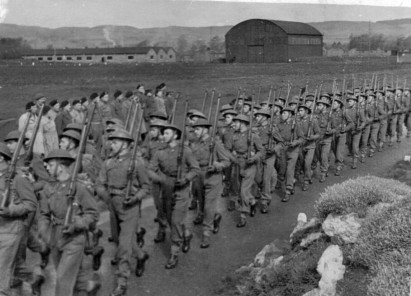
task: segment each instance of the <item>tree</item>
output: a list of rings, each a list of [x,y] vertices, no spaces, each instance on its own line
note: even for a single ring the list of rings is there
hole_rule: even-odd
[[[209,42],[209,47],[211,51],[214,51],[218,52],[223,51],[224,47],[224,42],[219,36],[215,36],[211,38]]]
[[[177,49],[177,54],[182,55],[187,52],[188,46],[188,42],[185,35],[180,35],[178,39],[177,40],[177,46],[176,51]]]

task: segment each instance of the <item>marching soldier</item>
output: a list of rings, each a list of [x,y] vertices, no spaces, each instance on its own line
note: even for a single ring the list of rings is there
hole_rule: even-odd
[[[365,125],[365,119],[364,110],[360,108],[359,103],[356,104],[356,101],[358,101],[357,97],[350,95],[347,98],[348,105],[346,109],[347,114],[351,119],[353,123],[353,127],[349,129],[350,131],[350,144],[349,149],[352,155],[352,164],[351,168],[356,170],[357,166],[357,162],[359,157],[359,145],[361,137],[361,132]]]
[[[236,170],[235,176],[240,180],[240,220],[236,226],[240,228],[246,226],[246,215],[249,214],[252,218],[255,214],[256,208],[256,203],[255,198],[252,193],[252,189],[257,169],[256,163],[264,157],[264,149],[257,134],[251,132],[251,141],[249,141],[250,132],[249,131],[250,118],[246,115],[240,114],[233,119],[234,123],[234,128],[235,130],[232,137],[232,141],[228,146],[235,157],[234,163],[236,164],[235,170]],[[249,150],[251,150],[251,156],[249,159],[247,156]],[[249,143],[253,143],[251,147],[249,147]]]
[[[152,179],[161,183],[162,190],[161,195],[166,208],[167,220],[171,228],[171,249],[170,256],[165,266],[166,269],[171,269],[176,267],[178,262],[178,256],[181,250],[186,253],[190,248],[190,243],[192,236],[189,227],[185,222],[188,208],[190,202],[189,195],[190,188],[189,184],[198,174],[200,169],[197,161],[190,150],[180,141],[182,132],[179,128],[174,125],[168,124],[163,127],[163,135],[164,141],[167,145],[166,148],[157,151],[150,162],[150,174]],[[175,179],[178,177],[179,163],[178,161],[180,148],[184,150],[180,169],[182,173],[181,179]]]
[[[380,122],[385,116],[385,112],[383,106],[378,100],[374,94],[369,94],[369,97],[371,97],[370,102],[371,119],[372,119],[370,134],[369,142],[370,146],[369,157],[373,157],[377,149],[378,142],[378,134],[380,130],[381,123]]]
[[[380,126],[378,134],[378,143],[377,148],[378,146],[378,151],[381,152],[384,144],[386,141],[387,132],[388,126],[388,115],[389,117],[388,111],[389,113],[388,105],[386,99],[384,95],[385,94],[383,90],[378,90],[376,96],[377,103],[380,107],[382,109],[383,113],[380,118]]]
[[[42,192],[42,196],[40,206],[39,229],[41,236],[46,237],[47,233],[51,233],[50,244],[52,250],[51,254],[57,270],[57,278],[55,291],[54,295],[73,295],[76,290],[78,295],[87,295],[95,290],[90,292],[91,272],[87,265],[82,262],[85,260],[86,234],[91,225],[97,223],[98,219],[98,211],[96,202],[88,189],[80,182],[75,183],[75,193],[74,202],[79,205],[75,207],[73,215],[73,221],[65,226],[64,224],[69,204],[67,198],[72,171],[72,165],[75,160],[67,151],[61,150],[53,150],[48,154],[44,160],[48,171],[51,176],[56,179],[56,182],[46,184]],[[93,289],[98,289],[100,285],[92,285]]]
[[[405,117],[405,123],[407,130],[407,138],[410,138],[411,136],[411,118],[410,114],[411,108],[411,101],[410,90],[407,88],[405,88],[404,91],[404,99]]]
[[[386,97],[388,109],[388,119],[389,117],[388,124],[388,146],[393,146],[393,141],[396,135],[396,131],[398,118],[397,110],[398,106],[396,101],[396,97],[394,93],[394,90],[388,87],[387,87],[385,95]]]
[[[397,105],[397,111],[398,117],[397,121],[396,134],[396,139],[397,143],[400,143],[403,135],[403,128],[405,115],[404,114],[406,110],[405,109],[403,97],[403,89],[401,88],[397,88],[395,92],[395,98]]]
[[[198,215],[194,221],[194,224],[203,224],[203,233],[200,248],[208,248],[210,244],[210,239],[211,233],[217,233],[219,230],[219,226],[222,216],[217,211],[217,202],[223,191],[222,175],[222,171],[230,165],[230,161],[228,153],[219,141],[212,143],[212,138],[209,134],[209,130],[212,125],[204,119],[201,119],[191,126],[194,128],[194,133],[198,140],[190,143],[190,147],[200,166],[200,171],[193,181],[193,195],[198,197],[199,203],[199,208]],[[213,161],[210,167],[210,157]],[[214,145],[214,149],[211,150],[212,145]]]
[[[303,191],[307,191],[309,184],[312,184],[312,171],[311,166],[313,159],[316,147],[316,142],[320,136],[320,131],[317,119],[312,115],[311,116],[312,110],[308,105],[301,105],[298,109],[300,117],[299,125],[300,124],[305,142],[302,148],[302,152],[304,160],[304,182],[302,188]]]
[[[6,182],[7,174],[12,156],[8,148],[5,143],[0,143],[0,178],[1,202],[5,198],[4,191],[9,190],[10,201],[5,207],[0,209],[0,231],[2,239],[0,241],[0,265],[2,269],[2,275],[0,279],[0,294],[5,295],[9,295],[13,278],[19,279],[26,277],[19,273],[20,269],[17,263],[23,239],[27,234],[27,230],[25,225],[26,216],[30,214],[35,214],[37,206],[37,199],[34,192],[34,189],[28,178],[24,177],[22,173],[18,171],[16,175],[11,176],[10,188],[5,188]],[[39,293],[39,286],[37,289],[33,289],[33,293]],[[42,277],[40,282],[44,282],[44,277]]]
[[[373,121],[373,109],[372,105],[371,105],[373,101],[371,97],[364,93],[361,93],[359,98],[361,107],[364,111],[365,125],[362,131],[360,146],[360,156],[359,160],[363,163],[365,161],[365,157],[367,154],[368,146],[368,142],[370,134],[371,128],[371,124]]]
[[[295,168],[299,154],[300,146],[303,142],[303,132],[301,128],[300,124],[297,123],[296,117],[293,118],[294,114],[294,110],[289,107],[285,108],[281,111],[281,117],[278,123],[278,131],[283,141],[284,150],[282,154],[283,162],[287,163],[286,164],[285,179],[285,194],[281,201],[284,202],[288,202],[290,198],[290,195],[294,194],[295,188]]]
[[[146,196],[149,190],[149,183],[142,158],[135,159],[135,169],[133,173],[133,177],[132,192],[130,197],[126,197],[126,190],[128,179],[128,169],[130,161],[133,161],[130,149],[131,145],[135,141],[128,131],[118,130],[110,135],[108,139],[111,143],[112,157],[105,161],[99,175],[96,191],[107,201],[113,209],[117,224],[118,242],[115,258],[112,260],[112,264],[118,264],[117,281],[117,285],[111,295],[117,296],[126,294],[128,278],[130,277],[130,270],[131,260],[134,252],[136,253],[137,263],[135,272],[137,276],[143,275],[145,262],[150,257],[137,244],[137,239],[139,204],[144,196]]]

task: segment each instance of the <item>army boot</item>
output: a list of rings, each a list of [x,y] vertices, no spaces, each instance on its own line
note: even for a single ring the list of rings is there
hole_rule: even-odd
[[[146,233],[146,229],[142,227],[141,227],[137,233],[136,234],[137,245],[141,248],[143,247],[145,242],[144,240],[144,236]]]
[[[176,267],[178,263],[178,256],[176,255],[170,255],[170,256],[165,266],[166,269],[172,269]]]
[[[218,213],[216,214],[215,214],[213,222],[213,233],[216,234],[219,232],[221,220],[222,219],[222,215]]]
[[[351,168],[353,169],[357,169],[357,158],[354,158],[352,164]]]
[[[164,227],[160,226],[159,227],[156,237],[154,238],[154,242],[156,243],[160,243],[165,241],[165,237],[166,235]]]
[[[138,277],[141,277],[143,274],[145,270],[145,264],[148,259],[149,259],[149,255],[146,253],[145,252],[143,258],[137,258],[137,262],[135,271],[135,275]]]

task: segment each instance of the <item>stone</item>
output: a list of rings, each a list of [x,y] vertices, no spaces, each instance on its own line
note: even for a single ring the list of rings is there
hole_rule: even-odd
[[[249,273],[254,269],[253,267],[253,263],[251,263],[247,266],[242,266],[238,268],[235,272],[236,273],[242,274],[243,273]]]
[[[343,278],[345,271],[345,266],[342,264],[343,260],[343,255],[341,250],[338,245],[330,245],[323,253],[318,263],[317,268],[317,272],[322,276],[319,284],[319,288],[314,289],[311,291],[304,294],[303,296],[336,296],[336,288],[337,282]]]
[[[273,241],[273,243],[266,245],[256,256],[254,260],[254,267],[263,267],[267,266],[270,262],[271,259],[276,258],[282,255],[284,251],[277,247],[275,243]]]
[[[304,248],[308,247],[311,243],[323,237],[324,235],[325,234],[321,232],[317,232],[315,233],[311,233],[309,234],[301,241],[300,246]]]
[[[293,245],[298,244],[300,239],[312,232],[317,231],[321,229],[321,223],[319,219],[317,218],[313,218],[309,221],[304,223],[300,222],[298,222],[292,233],[290,235],[290,244]]]
[[[302,228],[307,222],[307,218],[306,214],[302,213],[299,213],[297,219],[297,224],[296,226],[290,235],[290,238],[292,238],[294,234]]]
[[[256,283],[260,284],[262,281],[264,277],[269,277],[281,263],[284,257],[283,256],[279,256],[281,257],[271,259],[269,264],[264,268],[258,268],[254,274],[253,278]]]
[[[322,224],[322,228],[326,235],[330,237],[336,236],[344,242],[345,244],[350,243],[354,243],[356,242],[361,229],[361,224],[363,220],[358,217],[358,214],[354,213],[351,213],[347,215],[339,215],[329,214],[326,219]]]

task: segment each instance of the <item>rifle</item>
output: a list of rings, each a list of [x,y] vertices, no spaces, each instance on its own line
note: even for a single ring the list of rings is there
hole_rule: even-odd
[[[211,100],[209,109],[208,116],[207,118],[210,119],[211,115],[212,108],[215,94],[215,88],[213,88],[211,96]]]
[[[287,107],[290,93],[292,86],[292,84],[288,84],[287,89],[287,94],[285,103],[284,107]]]
[[[138,142],[140,137],[141,129],[143,122],[143,116],[140,116],[140,117],[138,121],[138,125],[136,135],[134,139],[134,143],[133,147],[131,161],[130,159],[127,174],[127,185],[125,195],[125,199],[127,202],[130,198],[131,193],[133,185],[134,174],[137,155],[138,147]],[[141,206],[140,208],[140,216],[141,214]],[[133,125],[135,125],[135,122],[133,122]]]
[[[185,102],[184,115],[184,121],[183,119],[184,125],[182,130],[181,139],[181,144],[179,148],[177,160],[177,180],[181,179],[182,175],[182,168],[184,153],[184,146],[186,133],[185,129],[186,131],[185,125],[188,108],[188,100],[187,98]]]
[[[133,100],[132,99],[130,107],[127,111],[126,119],[125,124],[125,128],[128,130],[131,118],[131,115],[132,111],[135,107],[136,102]]]
[[[393,110],[393,114],[396,114],[397,110],[397,90],[399,86],[399,80],[398,82],[399,78],[397,74],[396,85],[394,97],[394,103]]]
[[[40,124],[42,117],[45,104],[43,104],[40,109],[39,112],[39,114],[36,120],[34,128],[33,133],[29,142],[29,145],[27,151],[26,157],[24,162],[24,166],[28,167],[33,159],[34,154],[33,152],[35,140],[40,126]]]
[[[169,118],[169,122],[170,124],[174,124],[175,120],[176,110],[177,103],[180,96],[180,92],[178,92],[174,100],[173,104],[172,113]]]
[[[331,129],[331,122],[332,116],[331,118],[333,111],[333,106],[335,101],[336,93],[336,89],[335,85],[336,81],[334,78],[333,86],[333,90],[331,106],[329,113],[327,126],[326,130],[328,133]]]
[[[237,94],[233,108],[233,110],[237,111],[236,108],[237,110],[238,101],[240,96],[241,90],[241,88],[239,88]]]
[[[345,86],[346,88],[346,83],[345,76],[343,80],[342,91],[342,95],[341,100],[342,98],[343,104],[342,108],[341,117],[340,132],[345,132],[345,127],[344,118],[346,110],[345,106],[346,100],[346,91]]]
[[[308,88],[308,79],[305,86],[305,87],[301,89],[301,93],[300,96],[303,96],[303,104],[305,104],[306,100],[306,95]]]
[[[31,112],[28,112],[28,117],[21,132],[20,136],[17,142],[17,145],[12,157],[11,162],[8,168],[7,174],[5,180],[5,189],[3,194],[3,198],[1,202],[0,208],[3,209],[7,207],[9,205],[11,196],[10,195],[12,180],[14,178],[16,171],[16,167],[18,159],[20,155],[21,148],[23,147],[24,143],[25,136],[32,114]]]
[[[208,167],[212,167],[214,160],[214,156],[215,144],[217,127],[218,119],[218,112],[220,107],[221,95],[220,93],[217,100],[217,104],[215,116],[212,128],[213,128],[211,136],[211,142],[210,140],[211,145],[210,148],[210,152],[208,164]]]
[[[406,79],[404,79],[403,91],[402,91],[400,103],[401,103],[401,110],[404,106],[404,94],[406,86]]]
[[[294,140],[295,136],[295,130],[298,113],[298,109],[299,107],[300,101],[298,100],[295,112],[293,119],[291,130],[291,137],[290,142],[291,144]]]
[[[313,106],[312,107],[312,111],[309,118],[309,122],[307,134],[307,139],[311,136],[312,130],[312,123],[315,110],[317,98],[317,89],[315,90]],[[321,84],[319,88],[319,89],[321,93],[322,84]]]
[[[248,134],[247,140],[248,146],[247,155],[247,159],[250,159],[251,157],[252,148],[253,144],[252,130],[253,126],[253,117],[254,109],[254,105],[252,102],[251,106],[250,115],[250,122]]]
[[[205,92],[203,100],[201,112],[204,113],[205,106],[208,94],[208,92],[206,89]]]
[[[267,101],[268,103],[268,109],[270,107],[270,103],[271,99],[273,86],[271,85],[269,92]]]
[[[82,163],[82,159],[83,153],[80,151],[84,151],[87,140],[88,132],[89,131],[94,114],[94,111],[96,107],[96,102],[92,108],[92,112],[89,113],[86,120],[88,121],[83,126],[79,146],[78,153],[75,160],[74,166],[70,180],[69,189],[67,194],[68,200],[68,206],[65,217],[64,223],[64,227],[68,227],[73,221],[73,215],[75,211],[79,205],[77,200],[75,196],[76,192],[76,188],[77,176],[80,170]]]

